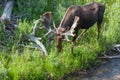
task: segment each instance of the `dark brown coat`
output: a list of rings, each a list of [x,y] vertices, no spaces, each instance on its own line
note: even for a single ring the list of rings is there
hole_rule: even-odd
[[[75,41],[77,37],[77,32],[78,34],[79,29],[86,29],[86,30],[90,28],[92,26],[97,22],[98,28],[98,38],[99,36],[100,30],[100,26],[102,22],[105,9],[105,6],[103,4],[94,2],[95,3],[91,3],[89,4],[84,6],[80,6],[74,5],[68,8],[62,20],[61,21],[61,22],[56,32],[58,34],[56,35],[57,47],[60,51],[62,47],[62,42],[63,36],[62,34],[71,28],[72,25],[74,21],[75,16],[78,16],[79,18],[78,24],[76,28],[75,29],[75,33],[73,34],[76,34],[76,36],[74,36],[72,41],[75,42]]]

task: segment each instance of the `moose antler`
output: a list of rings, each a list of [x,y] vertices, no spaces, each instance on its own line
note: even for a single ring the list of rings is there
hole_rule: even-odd
[[[36,28],[37,30],[38,24],[40,21],[42,22],[44,26],[43,25],[42,29],[46,29],[48,32],[43,36],[46,36],[52,32],[55,32],[55,30],[52,30],[50,26],[52,16],[51,12],[45,12],[40,19],[37,20],[33,23],[35,24],[33,30],[34,31],[30,34],[34,35],[35,33]],[[53,24],[55,28],[54,21],[53,23]]]
[[[46,57],[48,55],[47,51],[44,45],[39,41],[41,38],[37,38],[33,36],[30,36],[30,39],[38,45],[42,50],[42,51]]]
[[[41,40],[41,38],[39,38],[35,37],[35,32],[38,26],[38,24],[40,21],[40,19],[36,20],[34,23],[33,30],[30,36],[29,36],[31,40],[32,41],[36,43],[42,50],[42,52],[43,52],[46,57],[47,55],[47,51],[45,47],[39,40]]]
[[[68,38],[69,34],[71,36],[75,36],[77,34],[74,34],[75,29],[77,26],[79,19],[79,17],[77,16],[75,16],[73,24],[70,29],[70,30],[64,33],[63,34],[68,42],[69,41],[70,41]]]
[[[45,46],[38,40],[42,38],[39,38],[35,37],[35,32],[38,27],[38,23],[41,22],[42,22],[44,26],[42,27],[48,31],[44,36],[46,36],[52,32],[53,32],[53,34],[52,35],[51,33],[53,39],[53,35],[54,34],[55,30],[52,30],[50,26],[52,16],[51,12],[45,12],[40,19],[39,19],[34,22],[34,26],[31,34],[30,39],[38,45],[42,50],[45,55],[47,55],[47,51],[45,47]],[[54,26],[55,28],[55,25],[53,21]],[[50,39],[49,41],[51,42]],[[50,36],[50,38],[51,38],[51,37]]]
[[[47,31],[51,30],[51,29],[50,25],[52,16],[51,12],[45,12],[40,19],[40,21],[43,23],[44,27],[43,25],[44,29],[47,29]]]
[[[54,29],[52,29],[50,28],[46,34],[45,33],[44,37],[51,33],[53,33],[54,34],[56,29],[57,29],[55,25],[54,20],[53,23]]]
[[[45,12],[40,19],[40,21],[45,25],[42,27],[48,31],[44,36],[45,38],[48,34],[53,33],[54,34],[55,33],[55,29],[52,30],[50,26],[52,17],[52,13],[50,12]],[[53,25],[55,28],[55,23],[53,21]]]

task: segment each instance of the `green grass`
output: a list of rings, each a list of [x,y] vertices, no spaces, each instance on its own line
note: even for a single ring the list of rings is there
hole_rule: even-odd
[[[22,18],[22,22],[19,23],[19,26],[15,33],[17,34],[11,36],[7,35],[2,30],[2,24],[0,24],[0,47],[2,46],[2,42],[5,43],[5,49],[3,49],[0,53],[0,80],[47,80],[48,78],[52,78],[53,80],[57,80],[65,76],[65,75],[75,71],[76,70],[84,69],[88,69],[95,65],[99,60],[97,56],[108,49],[110,49],[113,44],[118,43],[120,42],[120,14],[120,1],[118,0],[113,1],[113,0],[106,1],[100,0],[96,0],[96,1],[104,3],[106,7],[104,18],[102,26],[101,35],[99,40],[97,40],[97,26],[95,25],[88,30],[86,34],[82,37],[82,39],[78,41],[76,46],[74,48],[74,52],[72,53],[71,51],[72,43],[69,43],[63,42],[63,48],[62,52],[58,54],[56,48],[55,44],[56,46],[55,40],[53,45],[51,46],[50,46],[46,44],[47,38],[41,37],[44,35],[45,31],[41,31],[37,30],[37,34],[36,35],[43,38],[42,42],[47,45],[47,50],[49,51],[49,55],[46,57],[43,56],[39,50],[30,49],[25,47],[18,47],[17,44],[19,43],[23,43],[27,45],[29,45],[29,40],[25,39],[25,36],[30,34],[32,29],[33,23],[34,20],[39,18],[39,16],[43,14],[46,11],[52,11],[53,15],[53,20],[58,24],[59,24],[65,12],[65,11],[68,7],[69,6],[73,4],[72,0],[71,1],[67,1],[63,0],[59,1],[53,0],[54,1],[48,0],[38,0],[38,2],[32,0],[26,1],[28,0],[21,1],[23,0],[19,0],[18,2],[17,0],[18,7],[15,7],[14,12],[16,13],[23,14],[27,13],[27,16],[23,16]],[[93,1],[94,0],[82,0],[84,1],[78,0],[74,0],[75,2],[73,3],[80,5]],[[42,26],[40,23],[40,27]],[[36,4],[31,4],[34,3]],[[50,3],[52,4],[47,4]]]

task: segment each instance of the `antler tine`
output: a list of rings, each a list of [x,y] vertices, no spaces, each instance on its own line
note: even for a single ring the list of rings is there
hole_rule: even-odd
[[[77,26],[78,23],[77,22],[79,21],[79,17],[77,16],[75,16],[73,24],[70,29],[70,30],[62,34],[68,36],[68,35],[75,36],[77,34],[74,34],[74,30]]]
[[[77,34],[74,34],[74,30],[77,26],[78,23],[77,22],[79,21],[79,17],[77,16],[75,16],[73,24],[70,29],[70,30],[62,34],[65,36],[65,39],[62,40],[70,42],[68,41],[70,41],[68,37],[70,35],[71,36],[75,36]]]
[[[36,20],[34,23],[33,30],[31,34],[32,35],[34,36],[35,34],[35,32],[38,26],[38,24],[40,20],[40,19]]]
[[[53,26],[55,30],[57,29],[53,20]]]
[[[54,29],[52,30],[50,26],[50,28],[46,34],[43,36],[45,37],[49,34],[53,32],[54,34],[56,29],[57,29],[53,20],[53,25]]]
[[[44,36],[45,37],[52,32],[51,28]]]
[[[40,47],[41,47],[42,50],[45,56],[49,55],[48,54],[48,53],[45,47],[39,40],[40,39],[33,36],[30,36],[30,39],[34,42]]]

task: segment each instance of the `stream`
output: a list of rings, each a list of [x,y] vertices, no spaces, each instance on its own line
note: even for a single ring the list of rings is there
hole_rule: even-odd
[[[120,58],[115,58],[117,59],[109,59],[103,60],[102,64],[95,69],[91,72],[86,75],[82,76],[83,77],[79,76],[76,76],[72,75],[74,76],[70,76],[66,79],[69,80],[120,80]]]

